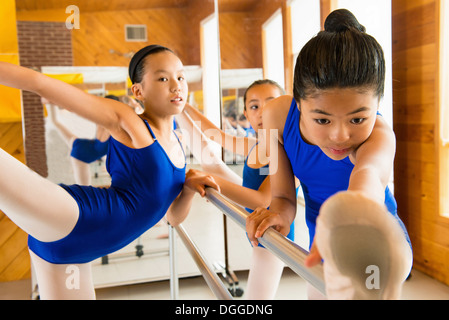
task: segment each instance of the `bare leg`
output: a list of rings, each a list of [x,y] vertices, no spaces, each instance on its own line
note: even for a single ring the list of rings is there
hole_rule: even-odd
[[[245,297],[249,300],[270,300],[274,299],[284,267],[284,263],[277,257],[265,248],[258,247],[254,247],[253,250],[250,269]]]
[[[79,215],[79,209],[77,204],[73,198],[61,187],[45,179],[8,154],[0,148],[0,209],[15,223],[27,233],[39,240],[47,242],[58,240],[68,235],[77,223]]]
[[[91,300],[95,299],[95,292],[92,279],[91,265],[90,263],[82,264],[52,264],[42,259],[30,251],[31,260],[33,264],[36,275],[39,288],[39,292],[41,300]]]
[[[70,160],[74,174],[75,183],[82,185],[91,185],[91,172],[89,164],[86,163],[72,157],[70,157]],[[57,119],[57,106],[50,104],[50,111],[51,109],[50,117],[51,121],[59,133],[59,134],[71,151],[73,144],[77,137],[65,126]],[[97,127],[97,133],[102,140],[100,141],[105,141],[110,134],[102,127]]]
[[[50,110],[51,110],[50,114],[50,118],[54,126],[55,126],[59,133],[61,137],[70,149],[72,148],[73,143],[76,138],[76,137],[68,128],[61,124],[57,118],[56,114],[57,112],[57,108],[54,104],[50,104]]]
[[[91,185],[91,171],[90,166],[89,164],[79,160],[72,157],[70,159],[74,173],[75,183],[79,184],[80,185]]]

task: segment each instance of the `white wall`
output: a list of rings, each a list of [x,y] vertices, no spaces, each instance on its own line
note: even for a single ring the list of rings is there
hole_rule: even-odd
[[[337,8],[343,8],[347,9],[353,13],[361,24],[365,26],[367,33],[373,36],[379,42],[383,49],[386,62],[385,96],[380,106],[380,111],[391,127],[393,123],[392,90],[392,27],[391,22],[392,18],[391,5],[391,0],[378,0],[374,1],[368,0],[338,0]]]

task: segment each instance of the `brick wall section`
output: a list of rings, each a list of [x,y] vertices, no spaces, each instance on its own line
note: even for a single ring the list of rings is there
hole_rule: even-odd
[[[20,64],[25,67],[29,67],[40,71],[40,67],[45,66],[73,66],[72,42],[71,31],[65,27],[65,23],[57,22],[41,22],[19,21],[17,23],[19,47]],[[35,94],[23,91],[23,117],[25,132],[25,143],[26,165],[44,177],[48,175],[45,146],[45,130],[44,123],[43,108],[40,101],[40,97]]]

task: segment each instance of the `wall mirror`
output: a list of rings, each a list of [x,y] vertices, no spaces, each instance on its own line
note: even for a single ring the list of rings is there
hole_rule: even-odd
[[[256,135],[243,113],[244,108],[243,97],[245,90],[250,84],[259,79],[268,78],[275,80],[283,87],[285,81],[284,62],[282,5],[285,1],[281,0],[267,1],[260,1],[249,0],[245,1],[218,1],[220,41],[221,86],[222,102],[222,128],[227,133],[239,136],[252,136]],[[243,157],[225,150],[224,159],[227,164],[243,164]]]
[[[65,81],[96,95],[116,95],[122,102],[129,103],[127,68],[132,55],[145,45],[156,43],[169,47],[177,53],[185,65],[190,94],[189,101],[200,110],[208,110],[211,115],[214,108],[207,106],[212,105],[219,108],[219,94],[218,37],[215,0],[175,0],[129,1],[123,0],[110,2],[84,0],[58,1],[25,1],[17,0],[16,9],[19,33],[18,38],[39,48],[38,52],[22,43],[21,64]],[[76,184],[74,168],[71,163],[70,144],[65,143],[63,136],[51,117],[56,114],[57,121],[78,138],[93,139],[96,134],[96,125],[46,102],[44,109],[38,96],[27,98],[24,92],[24,123],[25,139],[30,147],[26,148],[27,158],[38,158],[37,162],[45,162],[47,167],[41,170],[31,167],[55,183]],[[93,262],[94,283],[97,288],[162,279],[167,279],[169,274],[167,229],[164,223],[160,228],[156,227],[127,247],[103,259]],[[103,158],[88,164],[92,185],[107,186],[109,181]],[[65,12],[69,5],[79,7],[79,28],[67,28],[66,21],[73,12]],[[179,271],[181,275],[198,274],[197,268],[193,261],[183,263]],[[37,136],[42,136],[46,146],[42,149],[33,148]],[[43,119],[44,130],[36,129],[36,123]],[[62,36],[67,40],[62,45],[57,42]],[[68,57],[64,62],[59,58],[67,52]],[[40,29],[40,34],[34,34],[32,29]],[[143,252],[138,251],[146,240]],[[215,45],[210,39],[215,34]],[[141,253],[145,256],[137,257]]]
[[[288,93],[292,93],[293,71],[296,57],[303,44],[321,29],[323,16],[339,6],[347,7],[359,17],[362,11],[365,16],[371,14],[372,9],[354,7],[358,1],[294,0],[190,0],[115,1],[110,3],[86,0],[54,1],[34,1],[16,0],[17,20],[21,23],[37,21],[43,24],[55,21],[61,25],[62,33],[69,35],[69,44],[72,55],[70,63],[63,66],[76,66],[71,69],[57,69],[49,60],[29,62],[29,67],[36,67],[44,73],[83,75],[83,82],[76,84],[94,94],[102,95],[113,94],[125,101],[128,87],[126,78],[127,66],[132,55],[140,48],[150,43],[158,43],[174,49],[188,68],[190,96],[189,101],[226,132],[238,135],[250,135],[251,131],[243,115],[243,92],[253,81],[265,78],[276,80]],[[74,183],[73,171],[69,158],[69,149],[53,126],[48,124],[52,111],[47,107],[45,117],[45,133],[34,134],[33,114],[25,112],[24,117],[25,139],[33,143],[34,135],[44,134],[46,143],[45,150],[27,149],[27,158],[45,153],[49,179],[57,183]],[[168,260],[165,255],[161,267],[154,268],[136,264],[130,266],[133,276],[124,276],[117,270],[96,273],[96,281],[99,287],[108,285],[146,281],[149,273],[154,275],[153,279],[167,278]],[[78,136],[85,138],[94,138],[96,129],[94,125],[58,109],[59,119]],[[64,25],[68,16],[66,9],[71,4],[80,8],[80,28],[68,30]],[[108,183],[104,168],[104,160],[90,164],[94,179],[93,184],[104,185]],[[224,161],[231,166],[237,165],[236,173],[241,174],[237,166],[242,164],[243,158],[225,152]],[[168,248],[164,245],[152,248],[154,257],[166,254]],[[376,19],[380,13],[376,12],[365,26],[371,31],[371,24],[380,25]],[[37,109],[42,108],[40,100],[36,98],[32,101]],[[391,12],[387,10],[381,17],[391,18]],[[89,81],[92,70],[97,79]],[[121,261],[126,261],[128,252],[124,252]],[[101,69],[82,70],[87,66]],[[43,47],[41,51],[56,50]],[[360,17],[364,23],[368,18]],[[385,114],[392,112],[385,108]],[[27,38],[19,32],[19,37]],[[386,7],[388,1],[382,1]],[[114,76],[108,73],[114,71]]]

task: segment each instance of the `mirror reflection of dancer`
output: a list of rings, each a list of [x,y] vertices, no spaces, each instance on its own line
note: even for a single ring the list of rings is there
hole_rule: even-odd
[[[95,138],[91,139],[79,138],[63,124],[59,120],[57,114],[57,106],[42,98],[42,103],[50,106],[50,119],[64,141],[70,149],[70,162],[73,170],[75,183],[81,185],[91,185],[91,172],[90,163],[100,159],[107,154],[110,134],[106,129],[101,126],[97,125],[96,130]],[[104,97],[110,99],[119,101],[118,97],[111,95]]]
[[[331,299],[400,299],[402,284],[410,272],[412,261],[411,247],[407,232],[397,213],[397,204],[387,185],[392,171],[395,152],[395,135],[378,111],[379,103],[384,91],[385,73],[385,62],[382,48],[374,38],[365,33],[365,29],[349,11],[343,9],[332,12],[326,19],[325,29],[307,43],[300,52],[296,63],[294,79],[294,97],[283,96],[267,104],[263,117],[265,130],[277,130],[276,146],[269,153],[277,153],[277,171],[271,175],[272,198],[269,210],[260,207],[247,219],[247,231],[250,239],[255,242],[270,226],[286,235],[296,213],[295,176],[301,181],[306,205],[306,218],[311,246],[306,265],[310,267],[324,261],[324,272],[327,296]],[[370,290],[366,283],[368,275],[366,270],[371,266],[380,269],[379,289]]]
[[[57,185],[36,174],[4,151],[0,149],[0,209],[22,229],[30,235],[28,241],[31,258],[37,278],[41,299],[95,299],[90,262],[119,249],[130,243],[155,224],[166,214],[168,220],[173,226],[181,223],[187,215],[195,192],[205,195],[204,186],[218,187],[211,177],[197,171],[185,172],[186,161],[181,140],[173,131],[173,116],[183,110],[187,96],[187,86],[182,62],[170,49],[156,45],[144,47],[130,61],[130,77],[133,83],[132,89],[134,96],[144,104],[145,110],[141,117],[125,104],[113,100],[96,97],[65,83],[26,68],[6,63],[0,63],[0,84],[34,92],[42,97],[107,129],[111,135],[107,160],[107,168],[112,180],[110,188],[74,185]],[[70,275],[75,282],[67,285]]]
[[[215,180],[220,185],[221,193],[238,204],[245,206],[247,211],[251,212],[259,206],[268,206],[271,198],[270,179],[268,172],[269,164],[262,135],[256,138],[238,137],[225,133],[217,127],[196,109],[187,104],[185,111],[195,123],[194,123],[183,113],[177,116],[178,121],[182,129],[189,131],[189,135],[199,141],[201,135],[194,131],[201,130],[205,136],[201,139],[202,149],[193,151],[194,156],[200,160],[203,170],[213,175]],[[274,299],[284,267],[284,263],[260,244],[255,243],[253,247],[249,275],[245,295],[246,299],[270,300]],[[263,128],[262,115],[264,104],[284,94],[284,90],[274,81],[266,79],[256,81],[247,88],[244,95],[244,114],[257,134]],[[222,161],[215,159],[207,159],[206,155],[210,157],[208,139],[219,139],[223,147],[234,153],[245,156],[243,172],[243,179],[235,179],[233,174],[226,174],[226,166]],[[292,223],[288,236],[290,240],[294,241],[294,223]],[[197,140],[192,143],[200,144]],[[198,123],[200,128],[196,127]]]
[[[91,178],[92,176],[90,164],[95,161],[99,160],[107,154],[110,134],[105,128],[97,124],[95,138],[91,139],[83,138],[79,138],[60,121],[57,115],[58,111],[58,107],[51,103],[46,98],[41,98],[42,104],[49,106],[50,112],[49,118],[51,122],[57,130],[64,141],[70,149],[70,162],[73,170],[75,183],[82,185],[91,185]],[[143,110],[139,104],[133,99],[129,97],[125,98],[127,104],[136,111],[137,114],[141,114]],[[114,95],[106,95],[105,98],[120,101],[118,97]]]

